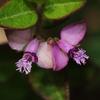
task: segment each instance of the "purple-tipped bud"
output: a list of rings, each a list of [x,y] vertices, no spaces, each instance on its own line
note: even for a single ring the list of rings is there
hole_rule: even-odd
[[[27,46],[24,53],[23,57],[17,62],[16,63],[17,69],[15,70],[19,70],[18,71],[23,73],[24,71],[26,75],[27,74],[30,73],[32,66],[32,61],[33,63],[38,61],[38,59],[36,55],[37,50],[39,46],[39,40],[35,39],[31,41]]]
[[[21,58],[23,59],[21,59],[17,62],[16,63],[17,69],[15,69],[22,73],[25,72],[25,74],[27,74],[31,71],[32,65],[32,56],[28,54],[27,53],[27,57],[26,54],[23,54],[25,55]]]
[[[86,60],[89,59],[89,56],[86,55],[86,51],[82,49],[76,48],[75,48],[71,50],[70,50],[69,54],[70,52],[70,57],[74,59],[75,60],[77,64],[81,65],[81,64],[85,65],[86,64]]]
[[[83,22],[75,24],[74,24],[67,26],[64,27],[61,32],[61,39],[58,41],[57,42],[60,48],[65,52],[69,54],[71,58],[73,58],[76,62],[76,63],[81,65],[82,63],[84,65],[85,64],[87,59],[90,58],[86,55],[86,51],[82,49],[76,48],[80,42],[84,37],[86,32],[86,24]]]
[[[86,24],[84,22],[80,22],[80,23],[73,24],[66,26],[62,29],[60,34],[61,36],[61,38],[58,42],[59,47],[64,51],[67,53],[72,49],[77,46],[84,37],[86,32]]]

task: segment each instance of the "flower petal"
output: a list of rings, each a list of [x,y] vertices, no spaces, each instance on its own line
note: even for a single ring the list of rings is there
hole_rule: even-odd
[[[52,54],[52,49],[51,44],[50,46],[47,42],[43,42],[39,44],[41,45],[39,46],[37,54],[38,60],[37,64],[41,67],[44,68],[49,69],[53,68],[53,61],[52,57],[53,59]]]
[[[57,71],[63,69],[68,63],[69,59],[67,55],[68,54],[66,54],[62,51],[61,50],[56,43],[52,48],[53,53],[53,57],[54,65],[53,70]]]
[[[75,47],[67,42],[68,41],[63,40],[59,40],[58,42],[57,40],[57,43],[62,50],[67,53],[73,48]]]
[[[83,39],[86,32],[86,24],[83,22],[79,22],[81,23],[73,24],[69,25],[64,27],[61,32],[61,40],[65,40],[66,41],[70,44],[72,45],[76,45]]]
[[[13,49],[18,51],[22,51],[23,49],[26,45],[32,38],[32,30],[30,29],[27,29],[23,30],[5,30],[8,41],[9,46]]]
[[[31,40],[31,42],[28,42],[30,43],[26,46],[25,51],[26,52],[36,53],[38,49],[40,41],[39,40],[35,38],[36,39]]]

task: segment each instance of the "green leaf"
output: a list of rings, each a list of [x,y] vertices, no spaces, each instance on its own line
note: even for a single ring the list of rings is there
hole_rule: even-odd
[[[29,27],[35,24],[37,20],[37,16],[34,10],[28,7],[28,6],[25,1],[26,0],[11,0],[3,6],[0,10],[0,25],[5,27],[12,28],[16,28],[21,29]]]
[[[64,72],[61,72],[59,73],[46,70],[42,70],[44,69],[41,70],[40,68],[35,70],[33,68],[33,74],[32,72],[29,78],[30,79],[30,83],[32,83],[33,89],[35,89],[36,92],[37,90],[37,93],[41,94],[42,97],[47,100],[68,100],[70,99],[67,99],[69,94],[67,90],[70,88],[67,88],[68,83],[66,82],[68,82],[66,77],[67,76],[62,73]]]
[[[27,0],[27,1],[38,4],[42,4],[47,1],[45,0]]]
[[[44,14],[47,18],[52,19],[58,19],[69,15],[83,6],[85,2],[85,0],[48,0],[44,8]]]

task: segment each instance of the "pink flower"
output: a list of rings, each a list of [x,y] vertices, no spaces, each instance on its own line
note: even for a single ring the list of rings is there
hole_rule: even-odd
[[[24,30],[6,30],[6,33],[8,41],[9,46],[13,49],[19,51],[24,51],[24,54],[22,58],[17,62],[16,63],[17,69],[15,70],[19,70],[17,71],[27,74],[31,71],[32,65],[32,63],[36,63],[38,60],[38,58],[36,54],[40,41],[37,39],[36,38],[32,39],[32,33],[31,29],[28,29]]]
[[[56,71],[63,69],[67,64],[68,62],[68,58],[67,54],[66,54],[63,52],[62,51],[56,43],[56,42],[53,41],[53,43],[50,43],[50,41],[46,42],[41,43],[37,53],[38,58],[38,62],[37,63],[40,67],[48,69],[52,69]]]
[[[36,63],[38,60],[38,58],[36,54],[37,52],[37,50],[39,46],[39,40],[35,39],[33,39],[26,47],[24,51],[24,54],[22,58],[17,62],[16,63],[17,69],[15,70],[18,70],[20,72],[25,72],[26,74],[30,73],[32,67],[32,63]]]
[[[77,64],[81,65],[81,64],[85,65],[86,64],[86,60],[90,57],[85,54],[87,52],[85,50],[77,48],[74,49],[70,50],[70,57],[74,59],[75,60]]]
[[[72,58],[77,62],[75,63],[82,65],[80,64],[85,64],[87,59],[89,58],[86,54],[85,55],[86,51],[82,49],[78,49],[80,48],[78,46],[81,41],[84,37],[86,32],[86,24],[82,22],[80,23],[74,24],[68,25],[70,26],[65,26],[62,30],[60,36],[61,34],[61,38],[58,42],[59,47],[65,52]]]
[[[81,23],[73,24],[66,26],[62,29],[60,34],[61,38],[58,40],[51,39],[47,41],[42,41],[36,38],[33,38],[32,40],[32,31],[30,29],[24,30],[17,30],[7,31],[7,35],[6,33],[9,43],[10,47],[15,50],[20,51],[24,51],[23,57],[17,62],[16,63],[17,68],[16,70],[20,71],[19,72],[27,74],[31,72],[32,64],[32,63],[36,63],[42,68],[49,69],[53,69],[54,71],[58,71],[62,69],[68,65],[69,58],[73,58],[73,59],[76,63],[80,65],[83,64],[83,65],[86,64],[86,60],[90,57],[86,55],[86,51],[82,49],[79,49],[79,44],[84,37],[86,32],[86,24],[82,22]]]

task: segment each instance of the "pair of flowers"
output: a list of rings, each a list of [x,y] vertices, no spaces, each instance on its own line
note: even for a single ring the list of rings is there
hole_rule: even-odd
[[[18,31],[14,32],[14,33],[10,31],[6,34],[8,38],[9,44],[11,47],[12,48],[18,51],[23,50],[24,50],[24,53],[22,58],[17,62],[16,63],[17,69],[18,71],[26,74],[30,73],[32,67],[32,63],[37,63],[40,67],[48,69],[53,69],[54,71],[58,71],[64,68],[68,64],[69,58],[73,58],[76,62],[77,64],[82,65],[80,64],[85,64],[87,59],[90,58],[86,55],[86,51],[82,49],[79,49],[79,45],[80,41],[84,38],[86,31],[86,24],[84,22],[80,22],[80,23],[73,24],[66,26],[61,30],[60,34],[60,38],[59,40],[55,39],[49,39],[46,41],[41,41],[41,40],[37,38],[33,38],[32,40],[32,34],[31,30],[27,29],[29,30]]]

